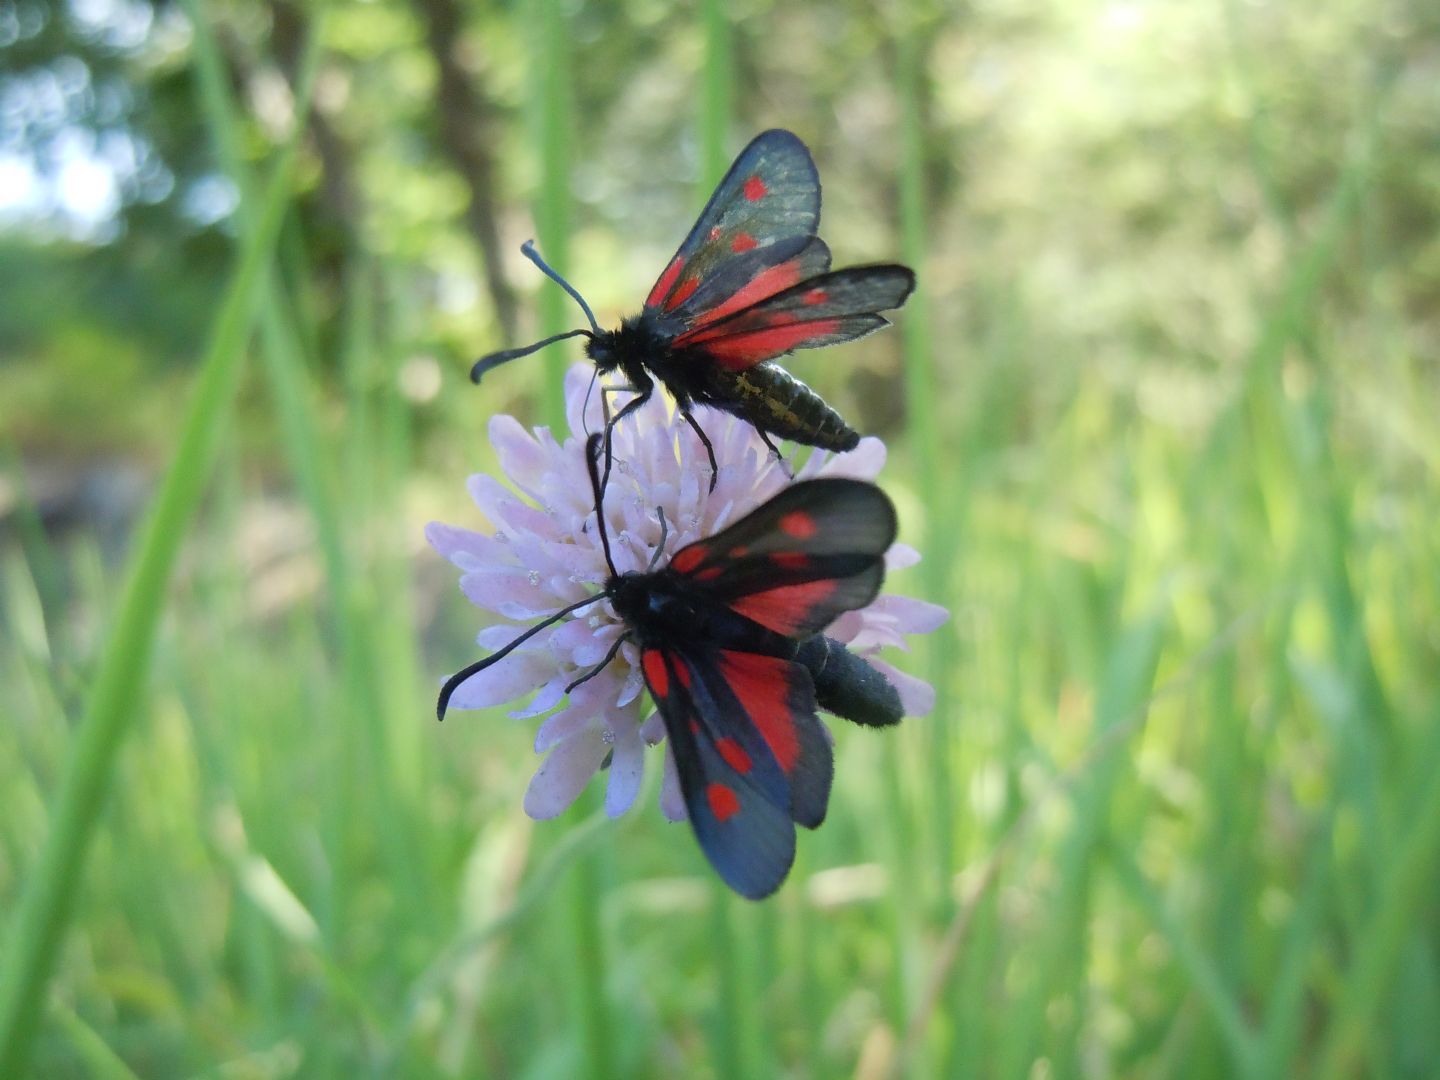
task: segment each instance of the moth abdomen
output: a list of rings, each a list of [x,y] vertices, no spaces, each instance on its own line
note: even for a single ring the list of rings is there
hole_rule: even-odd
[[[821,635],[815,635],[799,644],[795,660],[810,672],[819,708],[863,726],[885,727],[899,723],[904,713],[898,693],[890,682],[864,658],[852,652],[838,640]]]

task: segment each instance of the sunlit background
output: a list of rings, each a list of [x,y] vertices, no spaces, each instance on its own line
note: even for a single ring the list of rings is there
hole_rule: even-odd
[[[300,0],[0,0],[0,942],[0,1077],[298,1077],[1434,1077],[1440,1049],[1440,7],[1426,0],[938,3],[377,0],[327,5]],[[938,686],[937,711],[886,734],[837,726],[837,781],[829,815],[776,898],[750,905],[718,886],[688,832],[658,813],[658,751],[635,809],[608,821],[598,781],[562,819],[534,824],[521,811],[536,724],[490,710],[432,720],[436,682],[472,658],[481,621],[421,532],[431,518],[483,528],[464,478],[496,467],[486,434],[492,413],[555,424],[572,341],[469,385],[475,356],[579,323],[575,307],[517,254],[532,235],[610,325],[635,310],[734,152],[765,126],[790,127],[812,147],[824,185],[822,232],[840,264],[899,259],[918,268],[921,289],[886,334],[786,361],[861,429],[889,443],[884,482],[923,561],[888,585],[949,607],[951,623],[895,662]]]

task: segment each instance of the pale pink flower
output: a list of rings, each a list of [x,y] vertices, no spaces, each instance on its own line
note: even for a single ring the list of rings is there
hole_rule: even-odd
[[[474,604],[507,620],[481,629],[476,641],[489,652],[500,648],[538,619],[601,589],[609,575],[596,528],[585,524],[595,507],[584,458],[585,432],[604,427],[597,389],[581,422],[593,368],[575,364],[566,375],[565,396],[571,435],[560,444],[545,426],[529,431],[507,414],[492,417],[488,434],[514,491],[487,474],[470,477],[469,493],[494,531],[486,533],[434,522],[425,531],[432,546],[461,570],[460,588]],[[626,642],[606,669],[565,696],[564,687],[597,665],[625,627],[603,599],[540,632],[501,661],[461,682],[448,703],[451,708],[486,708],[535,694],[513,717],[547,716],[536,734],[535,750],[547,755],[526,791],[525,810],[536,819],[562,814],[611,753],[605,800],[606,812],[615,817],[629,809],[642,783],[645,747],[663,740],[663,721],[649,708],[634,646]],[[669,527],[662,558],[740,518],[792,481],[749,425],[721,412],[702,408],[696,416],[713,443],[720,471],[712,492],[707,454],[692,431],[658,390],[651,401],[617,425],[613,438],[615,464],[603,505],[619,572],[646,569],[662,533],[656,510],[662,507]],[[840,616],[825,632],[868,658],[894,685],[909,716],[925,716],[934,706],[933,688],[874,655],[887,646],[905,649],[905,634],[932,632],[949,616],[939,605],[903,596],[881,595],[869,607]],[[811,453],[794,479],[833,475],[873,480],[885,463],[885,445],[868,437],[851,453]],[[673,762],[667,750],[661,794],[662,811],[673,821],[686,816]],[[888,569],[911,566],[920,558],[914,549],[897,542],[885,556]],[[614,395],[611,409],[624,405],[625,395]]]

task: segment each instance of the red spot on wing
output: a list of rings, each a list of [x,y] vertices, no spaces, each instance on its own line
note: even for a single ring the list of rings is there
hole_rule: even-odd
[[[738,813],[740,809],[739,799],[734,790],[728,786],[717,782],[711,782],[706,788],[706,795],[709,806],[717,821],[723,823]]]
[[[696,291],[700,283],[698,278],[689,278],[682,282],[674,291],[664,305],[667,310],[672,310],[682,304]]]
[[[733,603],[732,608],[742,615],[780,634],[794,635],[805,629],[814,610],[833,595],[836,582],[832,579],[821,579],[815,581],[777,587],[743,597]]]
[[[738,559],[743,557],[749,554],[749,548],[745,545],[738,545],[732,549],[731,554],[732,557]]]
[[[697,573],[695,577],[697,581],[711,581],[719,577],[724,571],[726,567],[720,566],[711,566]]]
[[[840,319],[825,319],[774,326],[752,331],[722,336],[716,335],[713,340],[703,342],[704,349],[721,365],[732,370],[743,370],[763,361],[790,351],[812,339],[822,337],[834,332],[840,324]],[[686,344],[702,344],[697,340]]]
[[[645,302],[645,306],[652,307],[659,305],[670,292],[678,279],[684,264],[684,259],[677,255],[666,268],[652,289]]]
[[[799,737],[788,701],[790,671],[788,662],[776,658],[749,653],[723,652],[719,663],[723,677],[765,740],[781,769],[788,773],[793,769],[800,755]]]
[[[707,552],[704,544],[695,544],[684,549],[675,555],[671,561],[670,566],[681,573],[690,573],[705,557]]]
[[[752,175],[745,182],[743,186],[743,194],[748,201],[758,201],[767,193],[768,189],[763,180],[757,175]]]
[[[753,249],[757,246],[757,242],[754,237],[747,233],[742,232],[737,234],[732,240],[730,245],[732,251],[739,253]]]
[[[788,535],[798,539],[810,539],[817,533],[817,526],[814,517],[803,511],[796,510],[785,514],[779,520],[779,528]]]
[[[652,692],[657,698],[666,698],[669,693],[669,675],[665,661],[661,653],[654,649],[643,650],[641,658],[643,673]]]
[[[708,234],[708,239],[712,241],[718,239],[722,231],[721,226],[715,224],[710,230]]]
[[[770,562],[780,568],[796,570],[803,569],[810,565],[810,557],[798,552],[777,552],[770,555]]]
[[[748,773],[753,765],[750,757],[739,743],[728,737],[716,741],[716,748],[725,762],[742,775]]]
[[[786,289],[797,283],[800,277],[800,266],[798,258],[785,261],[762,271],[728,298],[696,317],[693,326],[698,329],[761,301]]]
[[[692,684],[692,677],[688,665],[683,662],[678,662],[675,667],[675,672],[678,680],[684,688],[689,689]]]
[[[824,289],[816,288],[808,291],[804,294],[803,299],[804,303],[808,305],[818,305],[825,302],[829,299],[829,295]]]

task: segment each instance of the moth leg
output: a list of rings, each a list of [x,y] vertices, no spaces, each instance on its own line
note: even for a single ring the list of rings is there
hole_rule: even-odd
[[[613,463],[613,430],[620,421],[646,403],[653,392],[653,385],[639,393],[622,407],[606,424],[604,435],[605,465],[601,480],[601,489],[602,493],[606,490]]]
[[[681,409],[681,414],[703,444],[707,453],[711,471],[711,478],[709,488],[710,493],[714,491],[718,480],[718,465],[712,443],[688,409]]]
[[[605,424],[604,429],[606,437],[605,443],[607,454],[607,466],[605,472],[605,480],[608,481],[609,469],[609,437],[612,420],[610,409],[610,396],[619,393],[634,392],[634,387],[627,384],[600,387],[600,397],[602,408],[602,414]],[[588,520],[582,527],[582,531],[588,532]],[[588,405],[590,390],[587,389],[586,401]],[[586,409],[582,406],[582,417]],[[591,390],[595,384],[592,378]],[[587,420],[587,435],[589,434]]]
[[[602,386],[601,391],[602,412],[607,428],[611,421],[609,400],[611,395],[622,393],[635,393],[635,388],[627,384],[622,385]]]
[[[757,427],[756,429],[761,439],[775,457],[781,470],[789,480],[794,480],[794,474],[778,447],[771,440],[765,430]]]

